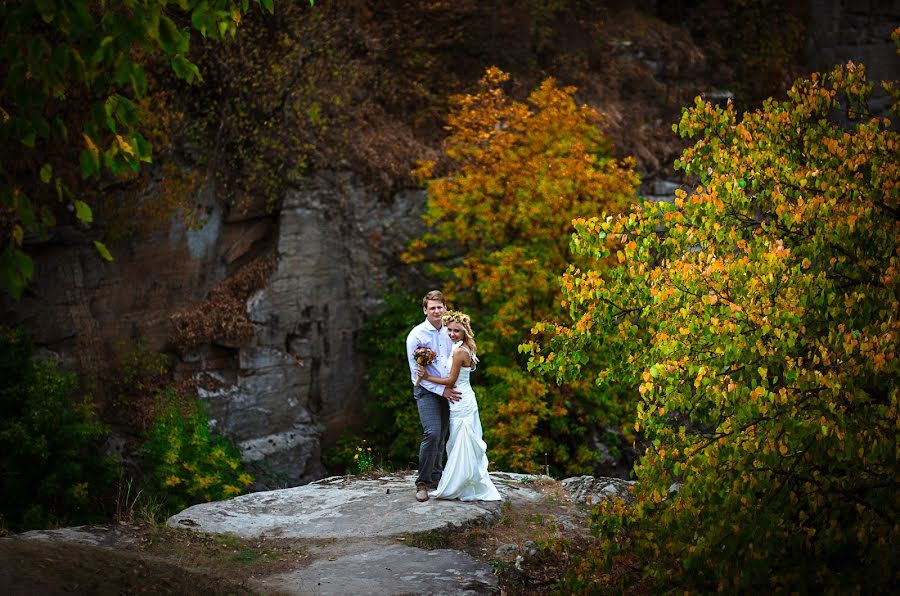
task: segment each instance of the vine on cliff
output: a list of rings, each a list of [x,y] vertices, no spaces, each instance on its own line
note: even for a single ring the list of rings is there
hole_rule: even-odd
[[[170,342],[178,350],[184,352],[210,342],[216,342],[230,346],[238,346],[248,343],[255,335],[255,328],[248,318],[246,312],[246,302],[252,293],[264,287],[275,269],[274,259],[261,257],[249,263],[217,285],[210,292],[208,298],[199,304],[179,311],[170,316],[172,327]]]

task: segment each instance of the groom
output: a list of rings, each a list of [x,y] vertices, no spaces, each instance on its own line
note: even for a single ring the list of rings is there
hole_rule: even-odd
[[[423,438],[420,445],[418,476],[416,480],[416,499],[421,502],[428,501],[428,489],[436,487],[442,474],[445,446],[449,431],[449,401],[458,401],[462,395],[453,388],[422,380],[417,386],[417,364],[412,354],[419,347],[429,347],[436,355],[434,361],[426,369],[430,375],[442,377],[448,373],[443,368],[452,349],[452,343],[441,319],[446,309],[444,296],[439,290],[432,290],[423,297],[422,304],[426,320],[412,329],[407,338],[406,345],[407,358],[413,385],[413,390],[423,431]]]

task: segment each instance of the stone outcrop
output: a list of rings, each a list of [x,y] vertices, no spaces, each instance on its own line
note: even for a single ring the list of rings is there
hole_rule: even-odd
[[[431,499],[423,503],[415,499],[415,475],[388,475],[373,479],[351,476],[330,477],[298,487],[246,494],[229,500],[195,505],[171,517],[168,522],[169,527],[184,528],[206,533],[229,534],[250,539],[273,538],[307,539],[311,538],[356,539],[398,536],[407,533],[426,532],[448,527],[464,527],[482,524],[490,525],[500,518],[501,502],[463,502],[456,500]],[[492,478],[503,498],[514,504],[539,501],[541,495],[521,481],[530,477],[517,474],[493,473]]]
[[[809,7],[810,21],[808,27],[807,59],[812,70],[829,71],[833,65],[849,61],[865,64],[868,77],[872,80],[895,80],[900,74],[895,47],[890,38],[890,34],[900,20],[900,3],[895,0],[859,0],[855,2],[843,2],[836,0],[812,0]]]
[[[413,546],[411,537],[476,528],[485,533],[508,512],[521,507],[543,508],[549,501],[565,502],[570,515],[553,517],[554,532],[588,533],[588,513],[569,492],[568,485],[584,487],[583,479],[564,480],[562,493],[543,494],[537,484],[555,482],[545,477],[496,472],[490,474],[504,501],[500,502],[468,502],[434,499],[421,503],[414,498],[414,474],[377,477],[331,477],[299,487],[244,495],[230,500],[195,505],[169,518],[168,526],[210,535],[233,536],[304,553],[302,559],[275,572],[250,576],[244,588],[266,594],[499,594],[501,582],[490,565],[508,560],[517,570],[525,560],[541,556],[541,548],[533,541],[502,545],[496,553],[484,551],[482,558],[451,548],[426,549]],[[105,557],[111,565],[122,564],[122,555],[128,555],[127,564],[145,568],[147,585],[154,585],[153,571],[168,563],[143,554],[135,529],[124,526],[91,526],[29,532],[0,539],[0,554],[18,557],[20,553],[33,554],[26,562],[0,572],[0,590],[13,586],[23,594],[37,590],[31,567],[45,564],[42,557],[33,556],[36,541],[49,548],[63,544],[71,558],[88,557],[92,567],[102,566]],[[56,583],[72,588],[87,571],[73,569],[71,577],[59,576]]]
[[[20,302],[3,302],[3,322],[29,328],[37,346],[58,357],[64,366],[90,372],[102,369],[115,347],[128,338],[140,338],[148,351],[173,351],[171,315],[204,303],[212,289],[254,258],[272,257],[276,264],[267,286],[246,300],[246,314],[256,333],[244,344],[223,337],[178,355],[175,374],[182,379],[197,379],[215,429],[236,441],[249,461],[265,460],[269,486],[293,486],[324,476],[319,457],[321,445],[361,426],[359,402],[365,394],[365,366],[356,344],[367,317],[377,311],[393,266],[409,239],[420,231],[424,192],[401,192],[387,199],[368,191],[349,174],[323,172],[312,178],[294,182],[278,212],[268,215],[260,210],[243,215],[225,212],[209,186],[195,196],[195,206],[207,214],[204,227],[191,230],[179,222],[143,242],[126,242],[111,247],[115,260],[109,263],[101,261],[82,232],[64,228],[54,237],[30,246],[36,265],[34,281]]]
[[[630,503],[633,499],[631,486],[635,485],[635,481],[629,481],[617,478],[586,476],[579,476],[565,479],[561,481],[567,492],[574,502],[589,505],[596,504],[603,500],[620,499]]]
[[[247,300],[247,314],[257,331],[252,343],[238,348],[235,370],[200,367],[192,374],[202,379],[213,377],[215,389],[200,391],[210,406],[210,418],[220,431],[237,439],[247,461],[265,460],[288,486],[305,483],[325,475],[319,459],[321,443],[336,439],[343,431],[359,429],[363,421],[356,416],[360,399],[365,393],[365,368],[356,343],[367,317],[375,311],[387,283],[389,265],[412,235],[409,225],[417,225],[417,214],[424,202],[423,193],[407,193],[395,196],[389,206],[353,183],[349,175],[333,174],[308,180],[304,186],[289,191],[280,210],[276,248],[276,268],[266,287]],[[407,222],[405,231],[400,221]]]

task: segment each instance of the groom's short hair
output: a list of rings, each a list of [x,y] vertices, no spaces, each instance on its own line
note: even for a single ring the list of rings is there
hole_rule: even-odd
[[[437,290],[432,290],[427,293],[424,297],[422,301],[422,305],[423,309],[428,307],[428,301],[438,301],[446,306],[445,298],[441,291]]]

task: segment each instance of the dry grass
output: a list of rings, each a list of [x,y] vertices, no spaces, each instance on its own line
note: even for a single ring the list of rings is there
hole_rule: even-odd
[[[160,527],[143,531],[139,547],[144,553],[187,569],[198,569],[211,576],[227,578],[233,581],[249,580],[256,576],[268,575],[298,568],[309,561],[310,555],[304,545],[296,541],[280,539],[267,539],[249,540],[230,535],[206,534],[185,529]]]

